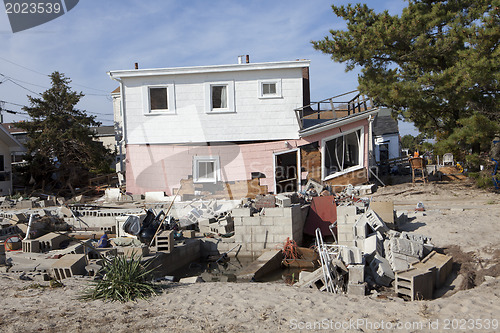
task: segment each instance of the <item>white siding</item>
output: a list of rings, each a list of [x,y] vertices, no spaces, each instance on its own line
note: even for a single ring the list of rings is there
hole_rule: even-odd
[[[197,142],[238,141],[297,139],[299,129],[294,111],[295,108],[302,106],[303,97],[302,88],[302,68],[286,68],[282,69],[266,69],[247,71],[236,71],[216,73],[161,75],[122,78],[125,95],[125,104],[127,139],[127,144],[159,144]],[[206,109],[205,82],[219,82],[221,81],[234,81],[235,107],[236,112],[211,114]],[[176,114],[147,114],[147,98],[144,87],[150,85],[166,84],[175,84],[175,98]],[[259,98],[259,80],[270,80],[281,79],[282,87],[282,98],[263,99]]]

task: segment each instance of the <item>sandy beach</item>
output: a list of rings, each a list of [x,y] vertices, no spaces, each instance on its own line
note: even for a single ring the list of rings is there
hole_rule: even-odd
[[[450,277],[448,286],[437,292],[439,298],[433,300],[409,302],[389,292],[374,293],[366,297],[331,294],[310,289],[300,289],[281,282],[265,283],[233,283],[163,284],[161,292],[147,301],[142,300],[123,304],[98,301],[84,302],[76,299],[88,285],[89,278],[64,279],[64,287],[51,289],[46,282],[25,281],[19,279],[19,274],[0,273],[0,287],[3,295],[0,305],[0,328],[2,332],[215,332],[336,331],[340,332],[383,332],[387,331],[410,332],[499,332],[500,310],[500,241],[498,237],[500,229],[500,203],[496,194],[477,189],[469,182],[420,184],[415,186],[404,184],[380,188],[373,196],[373,200],[393,200],[396,210],[410,212],[410,221],[401,228],[432,237],[434,245],[454,257],[455,273]],[[422,214],[413,214],[417,202],[423,202],[427,211]]]

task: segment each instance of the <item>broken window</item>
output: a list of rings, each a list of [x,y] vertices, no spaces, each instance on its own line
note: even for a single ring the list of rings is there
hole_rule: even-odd
[[[196,156],[194,159],[193,174],[194,182],[205,183],[213,183],[217,182],[218,178],[219,161],[217,157],[200,157]]]
[[[168,110],[168,88],[166,87],[159,87],[157,88],[149,88],[150,102],[150,107],[151,111],[166,110]]]
[[[227,85],[213,85],[211,88],[212,109],[227,109],[228,105],[227,94]]]
[[[338,136],[324,141],[324,177],[325,179],[339,172],[350,171],[347,169],[354,167],[362,166],[362,154],[363,150],[362,143],[362,130],[356,130],[356,131]]]

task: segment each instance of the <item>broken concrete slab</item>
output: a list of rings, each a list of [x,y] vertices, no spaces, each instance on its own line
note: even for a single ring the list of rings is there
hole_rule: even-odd
[[[198,276],[192,276],[194,277],[189,277],[183,278],[179,280],[179,283],[191,284],[196,283],[200,283],[205,282],[202,277]]]
[[[417,268],[423,270],[428,270],[433,272],[434,280],[434,284],[436,288],[442,287],[452,270],[453,258],[450,256],[442,254],[433,251],[420,262],[412,263],[412,267]]]
[[[380,285],[388,287],[395,277],[394,273],[388,260],[385,258],[377,254],[376,253],[369,266],[376,283]]]
[[[271,251],[266,251],[252,263],[240,271],[237,275],[238,279],[248,280],[252,279],[257,281],[267,274],[280,268],[283,257],[283,252],[280,250],[275,250]]]

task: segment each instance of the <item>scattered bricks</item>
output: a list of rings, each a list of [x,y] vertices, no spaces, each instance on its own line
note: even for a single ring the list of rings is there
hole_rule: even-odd
[[[195,231],[193,230],[183,230],[182,233],[183,237],[186,238],[195,238]]]
[[[260,195],[257,195],[255,199],[255,207],[256,209],[265,208],[270,208],[275,207],[275,197],[272,195],[268,195],[264,196]]]
[[[85,266],[87,265],[86,256],[83,254],[69,254],[64,256],[55,262],[52,266],[52,275],[58,280],[60,280],[71,277],[75,275],[85,275]]]
[[[290,207],[291,205],[291,199],[284,195],[280,194],[275,197],[276,205],[279,207]]]
[[[37,240],[33,240],[30,239],[26,240],[22,240],[22,251],[26,253],[37,253],[41,252],[40,249],[40,242]]]
[[[371,270],[376,283],[380,285],[388,287],[394,278],[394,274],[388,261],[383,257],[377,254],[376,254],[373,259],[369,266]]]
[[[365,296],[366,294],[366,283],[354,284],[349,283],[347,289],[347,293],[350,295],[361,296]]]
[[[69,240],[69,238],[67,235],[59,234],[51,232],[47,234],[36,239],[38,242],[39,240],[40,247],[40,251],[43,252],[47,252],[53,250],[55,250],[60,248],[60,244],[64,241]]]
[[[417,268],[423,270],[429,270],[433,272],[434,280],[434,284],[436,288],[440,288],[445,282],[452,269],[453,259],[451,256],[440,254],[434,251],[433,251],[420,262],[412,264],[412,267]]]
[[[156,237],[155,246],[155,250],[156,252],[160,252],[171,253],[174,247],[174,236],[173,231],[169,230],[167,231],[163,231],[159,233]]]
[[[364,282],[364,275],[365,265],[349,265],[348,269],[349,271],[349,284],[359,284]]]
[[[410,268],[410,269],[396,273],[395,282],[395,292],[399,295],[408,296],[413,301],[415,300],[432,299],[434,287],[434,283],[433,272],[429,271],[422,270],[417,268]]]

